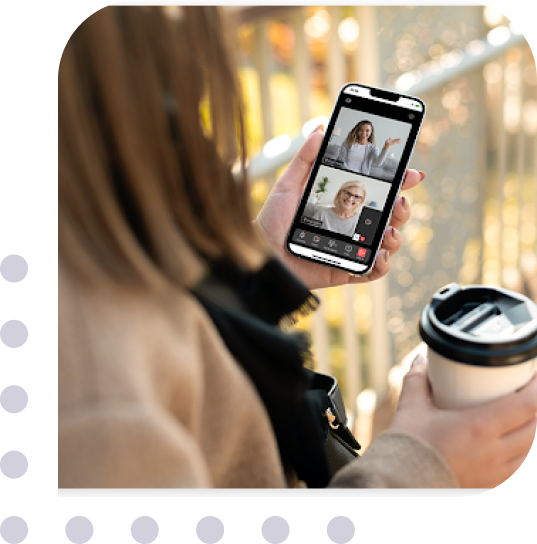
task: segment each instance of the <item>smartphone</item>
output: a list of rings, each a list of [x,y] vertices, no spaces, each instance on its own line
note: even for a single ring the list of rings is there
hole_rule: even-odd
[[[371,272],[387,226],[420,130],[425,113],[425,103],[418,98],[357,83],[349,83],[341,89],[319,153],[316,159],[286,242],[287,250],[294,256],[336,268],[358,276],[366,275]]]

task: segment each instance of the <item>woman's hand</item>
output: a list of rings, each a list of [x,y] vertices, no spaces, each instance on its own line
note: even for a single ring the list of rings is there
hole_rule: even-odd
[[[508,479],[520,466],[531,448],[535,435],[537,420],[537,375],[523,388],[517,392],[473,408],[454,410],[442,410],[434,407],[429,400],[430,390],[427,374],[427,360],[419,354],[404,381],[397,411],[390,428],[409,432],[424,439],[441,453],[453,470],[462,488],[493,488]]]
[[[392,139],[388,138],[385,142],[384,147],[385,150],[389,149],[390,146],[397,144],[401,142],[401,140],[400,138]]]
[[[402,234],[397,230],[409,220],[410,208],[408,201],[404,197],[398,198],[395,204],[391,219],[371,274],[364,277],[356,277],[339,270],[294,257],[284,247],[285,241],[295,215],[314,161],[319,151],[324,135],[319,126],[310,136],[295,156],[283,174],[276,182],[257,218],[257,223],[278,256],[310,289],[334,286],[350,283],[360,283],[376,280],[385,275],[390,269],[389,255],[393,254],[399,250],[402,244]],[[407,170],[402,189],[408,189],[414,187],[425,177],[425,173],[414,170]]]

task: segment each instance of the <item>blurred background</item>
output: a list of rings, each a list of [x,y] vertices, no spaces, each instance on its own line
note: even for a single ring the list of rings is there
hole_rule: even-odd
[[[322,122],[326,125],[339,90],[346,82],[355,81],[417,95],[426,102],[427,114],[410,167],[428,172],[425,181],[406,194],[412,205],[412,218],[403,229],[404,247],[392,258],[390,275],[377,283],[319,290],[322,306],[316,314],[297,325],[311,332],[318,370],[337,375],[344,395],[352,426],[364,448],[390,422],[403,377],[420,343],[416,325],[422,308],[438,288],[450,282],[504,286],[537,299],[536,227],[537,223],[537,77],[534,59],[526,40],[502,14],[488,7],[475,6],[241,7],[227,8],[239,20],[240,75],[245,97],[249,140],[249,171],[256,210],[260,209],[274,182],[310,131]]]

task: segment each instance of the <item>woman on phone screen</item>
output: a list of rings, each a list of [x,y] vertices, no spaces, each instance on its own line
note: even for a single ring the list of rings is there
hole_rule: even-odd
[[[372,166],[381,166],[386,158],[388,150],[391,146],[401,142],[400,138],[390,139],[389,137],[385,142],[381,152],[376,145],[373,124],[367,120],[362,120],[349,132],[339,151],[339,160],[342,161],[345,168],[354,172],[366,175],[369,175]]]

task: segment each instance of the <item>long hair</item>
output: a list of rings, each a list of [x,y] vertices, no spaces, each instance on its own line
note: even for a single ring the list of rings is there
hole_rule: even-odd
[[[371,121],[366,120],[362,120],[356,124],[352,130],[348,134],[346,140],[348,146],[350,146],[358,141],[358,135],[360,128],[364,125],[371,125],[371,134],[368,139],[369,142],[376,145],[374,133],[374,127]]]
[[[81,279],[92,283],[109,280],[115,284],[134,285],[152,289],[170,284],[192,286],[202,277],[212,259],[227,258],[249,271],[259,268],[266,259],[268,247],[252,223],[249,189],[245,171],[246,154],[242,104],[232,46],[226,37],[231,32],[217,7],[196,7],[178,8],[180,17],[170,17],[176,12],[157,7],[106,7],[92,15],[77,28],[64,50],[59,71],[59,259]],[[230,170],[238,156],[241,168],[235,179]]]
[[[365,204],[365,202],[367,195],[367,189],[365,185],[362,181],[356,180],[354,181],[348,181],[342,184],[334,198],[334,206],[337,207],[339,203],[339,199],[342,191],[347,189],[350,187],[357,187],[361,189],[364,193],[364,197],[362,201],[357,203],[353,210],[356,211],[358,207],[362,208]]]

